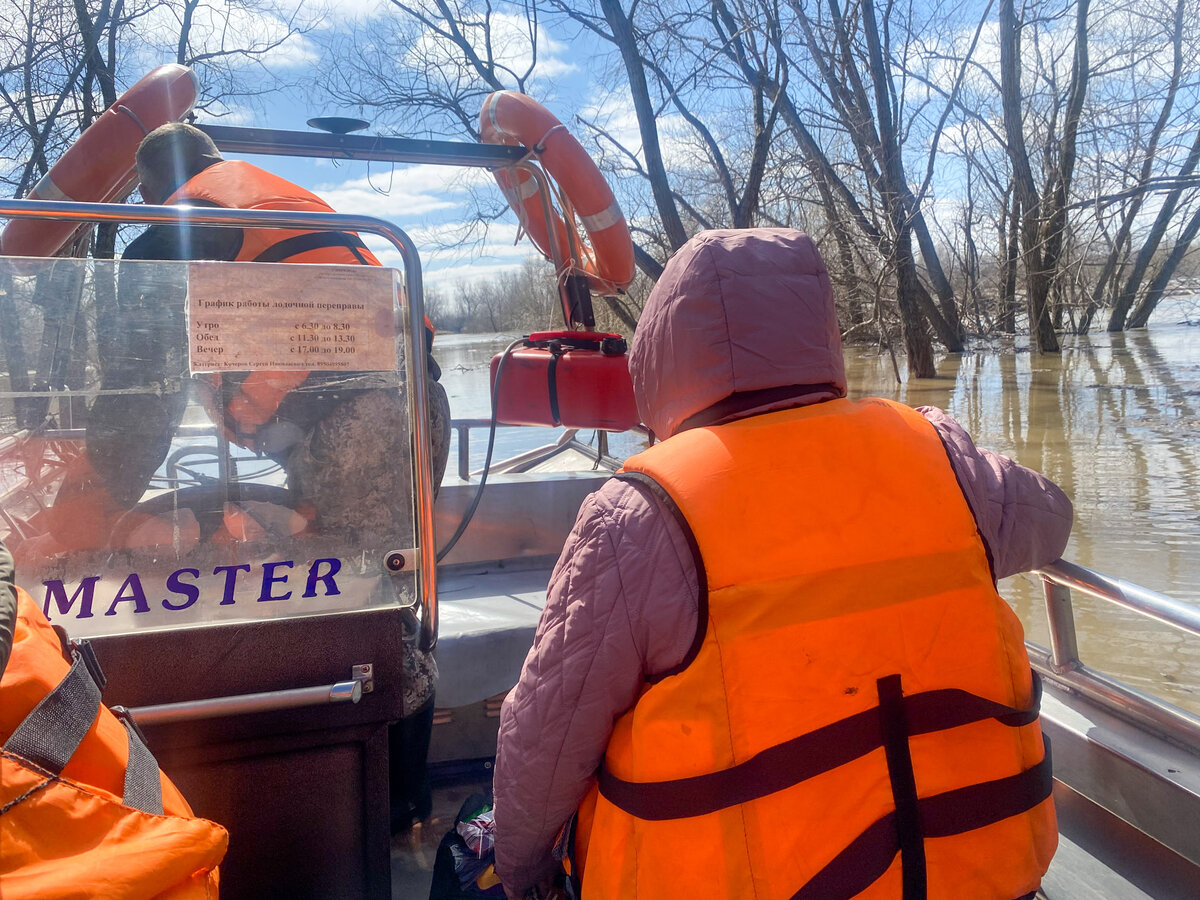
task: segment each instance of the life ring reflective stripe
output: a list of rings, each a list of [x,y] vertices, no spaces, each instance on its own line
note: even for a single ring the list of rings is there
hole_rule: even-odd
[[[182,119],[192,110],[199,90],[198,80],[190,68],[176,63],[157,67],[133,85],[83,133],[27,195],[26,199],[90,202],[110,202],[123,198],[136,184],[135,156],[138,145],[148,132],[164,124]],[[80,227],[78,223],[25,218],[10,220],[0,235],[0,254],[11,256],[51,256],[61,250]]]
[[[529,96],[511,91],[496,91],[485,99],[480,116],[480,136],[483,143],[517,145],[530,149],[567,195],[592,244],[592,252],[582,247],[579,265],[594,289],[607,292],[626,287],[634,277],[633,247],[628,224],[606,180],[588,153],[553,114]],[[567,228],[562,218],[552,210],[549,226],[532,175],[516,169],[498,169],[493,174],[524,228],[544,256],[551,257],[549,233],[552,227],[556,244],[565,254],[569,252]]]

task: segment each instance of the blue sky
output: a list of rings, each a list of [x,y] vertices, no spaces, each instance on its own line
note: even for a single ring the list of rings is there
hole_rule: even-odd
[[[393,166],[389,164],[290,158],[244,157],[314,191],[341,212],[371,215],[396,223],[410,234],[421,252],[426,284],[450,291],[457,281],[489,277],[500,271],[516,268],[537,251],[527,237],[518,235],[516,216],[510,212],[483,230],[476,227],[474,194],[496,207],[503,201],[491,175],[484,170],[429,165]],[[600,96],[579,67],[566,60],[569,43],[546,32],[543,25],[539,43],[539,69],[547,80],[545,95],[530,91],[567,124],[575,111],[599,101]],[[309,131],[306,121],[314,115],[344,115],[371,119],[372,112],[292,95],[275,94],[263,101],[264,109],[230,107],[220,119],[200,115],[197,121],[233,125],[251,125]],[[327,30],[291,39],[265,62],[285,77],[315,68],[321,61],[321,41]],[[338,28],[361,26],[382,9],[387,16],[388,5],[370,0],[336,3]],[[386,241],[368,237],[367,241],[386,264],[399,266],[399,256]],[[511,51],[516,62],[525,51],[515,28]],[[280,26],[261,16],[251,27],[269,30]],[[362,134],[395,134],[372,123]],[[578,58],[579,42],[572,40],[571,57]]]

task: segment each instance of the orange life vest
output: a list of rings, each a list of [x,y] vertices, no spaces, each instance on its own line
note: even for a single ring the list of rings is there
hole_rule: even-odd
[[[185,183],[166,202],[171,204],[197,200],[225,208],[334,212],[328,204],[306,189],[243,161],[224,161],[208,167]],[[241,248],[234,261],[361,265],[381,265],[354,232],[312,231],[263,228],[244,228]],[[307,379],[308,371],[255,371],[245,376],[224,405],[224,415],[213,418],[231,428],[230,439],[243,443],[274,415],[283,399]],[[212,398],[206,398],[210,413],[221,406]]]
[[[575,842],[584,898],[754,897],[759,900],[916,897],[1012,900],[1035,891],[1057,845],[1049,760],[1037,720],[1038,689],[1028,665],[1020,623],[995,589],[987,551],[935,429],[915,410],[884,400],[838,400],[683,432],[627,461],[622,477],[643,481],[676,511],[694,549],[700,587],[699,633],[685,662],[647,686],[633,708],[616,721],[596,788],[581,809]]]
[[[119,717],[99,702],[103,678],[86,643],[65,646],[34,601],[18,588],[18,612],[11,655],[0,685],[0,887],[4,900],[42,900],[59,897],[146,898],[186,900],[217,897],[218,865],[226,850],[229,837],[222,826],[197,817],[168,778],[162,774],[131,719]]]

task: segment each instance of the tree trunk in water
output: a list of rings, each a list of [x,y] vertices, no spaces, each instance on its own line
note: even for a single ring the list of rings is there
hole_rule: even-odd
[[[1011,189],[1006,201],[1004,212],[1005,222],[1000,231],[1001,245],[1005,247],[1005,258],[1001,273],[1000,300],[1000,311],[996,326],[1001,333],[1015,334],[1016,291],[1017,273],[1020,254],[1019,244],[1020,228],[1020,210],[1016,194]]]
[[[1127,316],[1142,282],[1183,194],[1184,186],[1180,185],[1168,193],[1125,281],[1124,287],[1114,303],[1107,328],[1110,333],[1125,330]],[[1200,163],[1200,133],[1198,131],[1188,156],[1178,175],[1181,180],[1188,178]]]
[[[1200,230],[1200,210],[1197,210],[1189,222],[1167,258],[1147,289],[1137,307],[1129,318],[1127,328],[1145,328],[1149,317],[1155,309],[1176,269]]]
[[[912,224],[930,280],[939,299],[940,309],[946,323],[946,333],[953,336],[953,340],[946,345],[949,352],[962,352],[965,348],[965,334],[953,289],[945,274],[925,220],[920,210],[915,208],[915,199],[910,192],[906,190],[909,205],[912,210]]]
[[[1031,335],[1040,351],[1057,352],[1059,347],[1047,309],[1050,284],[1054,273],[1045,271],[1042,260],[1040,219],[1042,214],[1042,203],[1033,176],[1025,143],[1022,118],[1023,104],[1020,83],[1020,57],[1019,24],[1016,19],[1013,0],[1000,0],[1001,97],[1007,150],[1013,169],[1013,181],[1021,212],[1021,235],[1022,253],[1025,264]]]
[[[926,301],[932,305],[931,299],[920,283],[915,262],[911,250],[911,236],[905,228],[898,238],[896,252],[897,278],[897,298],[901,316],[902,329],[908,361],[909,377],[927,378],[937,376],[930,339],[925,329],[925,322],[921,312],[920,296],[924,294]]]

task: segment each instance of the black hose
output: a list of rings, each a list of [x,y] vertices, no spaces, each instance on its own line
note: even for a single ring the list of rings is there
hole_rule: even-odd
[[[526,343],[527,338],[523,337],[512,342],[505,350],[497,367],[495,380],[492,387],[491,402],[492,407],[488,443],[480,483],[471,502],[465,511],[457,529],[446,545],[437,553],[436,561],[440,563],[452,550],[469,525],[479,505],[489,472],[492,457],[497,426],[498,409],[497,404],[498,394],[504,367],[511,354],[518,346]]]

